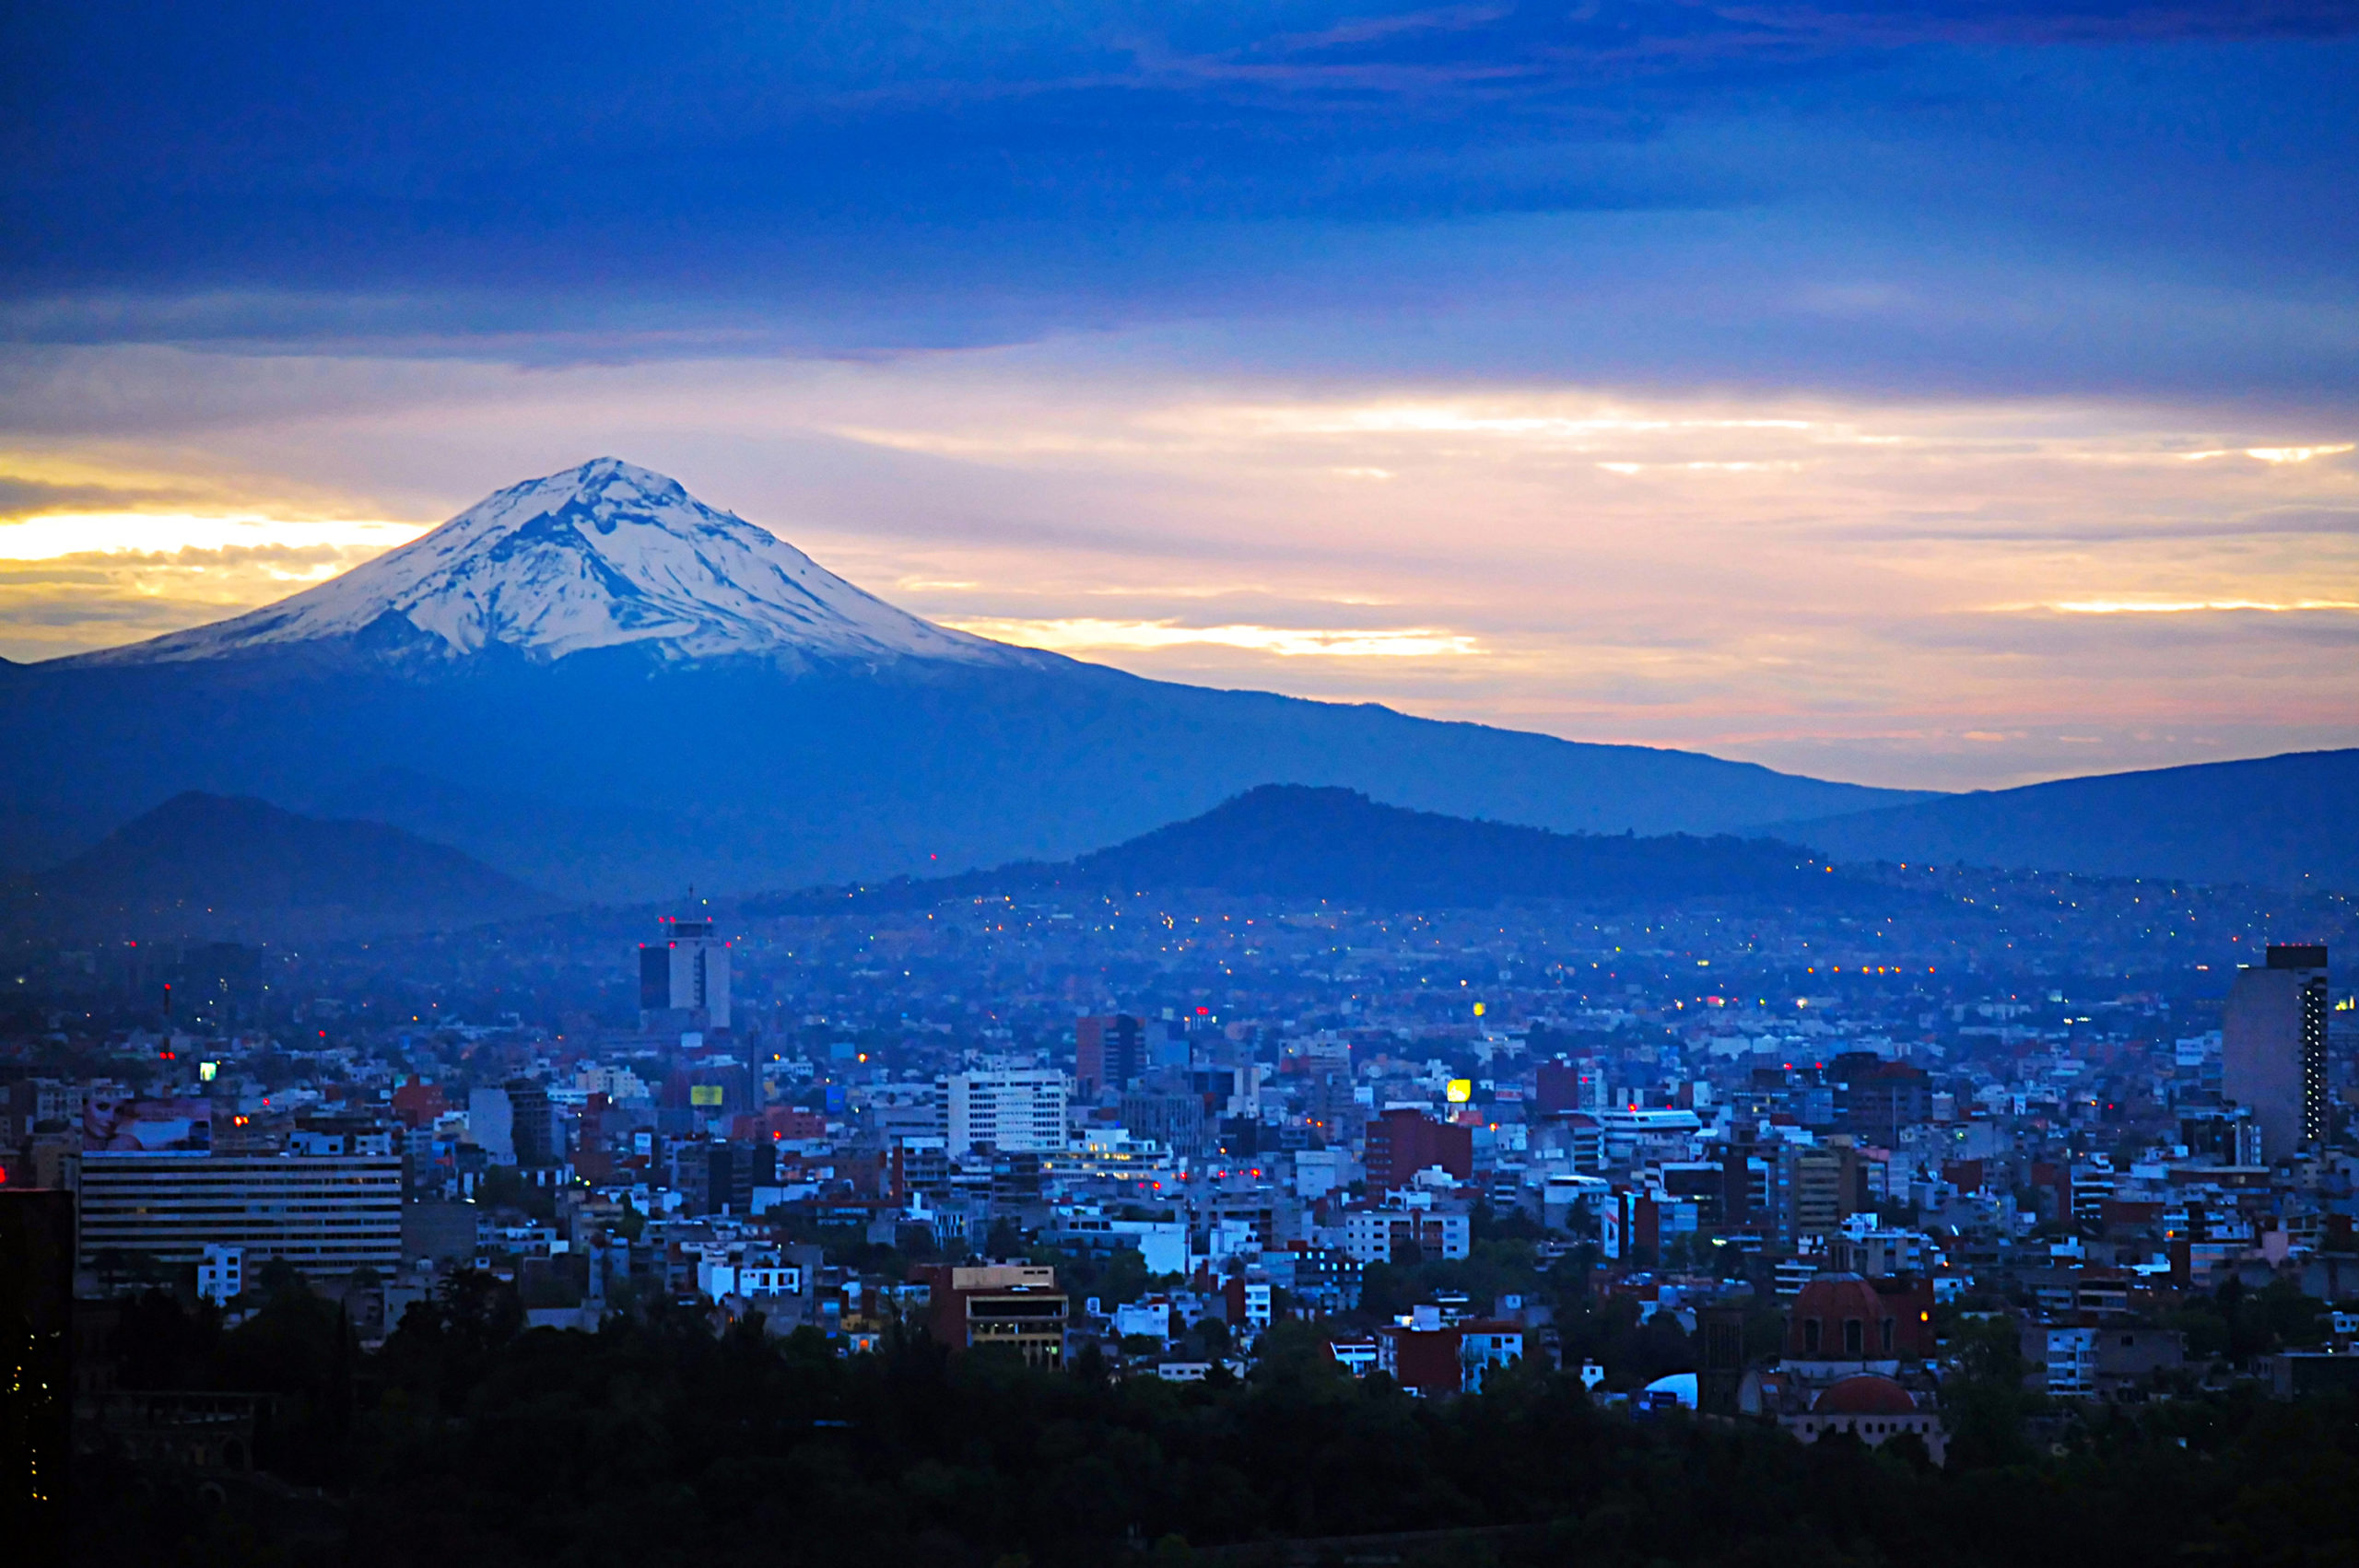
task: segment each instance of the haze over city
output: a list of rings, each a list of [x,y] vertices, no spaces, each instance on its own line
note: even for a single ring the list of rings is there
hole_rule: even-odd
[[[29,3],[0,16],[0,1538],[26,1562],[922,1564],[922,1568],[1725,1568],[1816,1561],[1914,1568],[2301,1568],[2359,1560],[2359,11],[2345,0],[1585,0],[555,5]]]

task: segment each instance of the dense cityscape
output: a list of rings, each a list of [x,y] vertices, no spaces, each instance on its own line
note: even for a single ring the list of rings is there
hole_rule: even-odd
[[[1850,895],[1822,909],[1560,903],[1402,911],[1217,895],[961,898],[926,907],[778,915],[758,900],[686,903],[372,942],[21,947],[5,1056],[7,1182],[76,1197],[75,1410],[113,1451],[237,1477],[319,1481],[299,1442],[328,1397],[252,1350],[324,1311],[358,1388],[335,1395],[346,1433],[401,1403],[383,1373],[466,1313],[512,1340],[646,1330],[763,1338],[812,1357],[891,1360],[917,1340],[1052,1378],[1168,1386],[1204,1400],[1305,1365],[1441,1410],[1535,1375],[1566,1380],[1611,1420],[1731,1422],[1956,1467],[2066,1448],[2117,1416],[2230,1398],[2318,1398],[2353,1388],[2359,1300],[2353,993],[2328,968],[2353,936],[2347,899],[1891,865],[1844,871]],[[1462,1507],[1386,1511],[1396,1533],[1463,1526]],[[2016,1397],[1996,1415],[1968,1396],[1997,1376]],[[1151,1536],[1218,1544],[1219,1523]]]
[[[396,5],[28,0],[0,14],[0,1568],[2347,1568],[2359,1552],[2359,5],[2350,0],[1650,0]]]

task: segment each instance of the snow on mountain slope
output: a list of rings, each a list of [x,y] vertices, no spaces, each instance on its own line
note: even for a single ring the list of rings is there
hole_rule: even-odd
[[[233,619],[58,662],[76,665],[205,661],[279,646],[384,634],[393,615],[457,656],[500,645],[548,661],[584,650],[645,641],[677,658],[793,654],[858,660],[909,656],[990,662],[1035,661],[1041,655],[935,626],[869,595],[762,528],[701,504],[673,479],[608,457],[500,491],[420,538],[319,586]]]

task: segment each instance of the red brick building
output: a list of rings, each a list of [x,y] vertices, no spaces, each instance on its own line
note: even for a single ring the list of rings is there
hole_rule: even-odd
[[[1144,1074],[1146,1068],[1143,1021],[1135,1016],[1117,1014],[1079,1018],[1075,1026],[1076,1059],[1075,1088],[1082,1096],[1092,1097],[1106,1088],[1125,1089]]]
[[[1367,1124],[1365,1164],[1370,1192],[1387,1191],[1409,1186],[1417,1172],[1437,1166],[1460,1181],[1472,1180],[1473,1165],[1472,1128],[1436,1121],[1414,1108],[1391,1108]]]
[[[930,1333],[955,1352],[997,1344],[1015,1351],[1030,1365],[1054,1367],[1062,1365],[1069,1303],[1050,1267],[1027,1264],[992,1264],[980,1266],[925,1265],[913,1271],[912,1277],[928,1284],[930,1294]]]

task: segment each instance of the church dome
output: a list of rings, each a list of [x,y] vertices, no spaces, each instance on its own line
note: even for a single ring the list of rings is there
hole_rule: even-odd
[[[1842,1378],[1821,1392],[1813,1404],[1813,1413],[1860,1416],[1909,1415],[1918,1413],[1918,1407],[1908,1392],[1894,1380],[1880,1375],[1865,1375]]]

